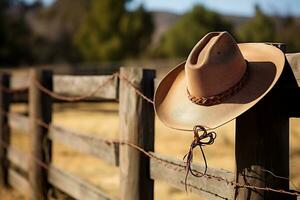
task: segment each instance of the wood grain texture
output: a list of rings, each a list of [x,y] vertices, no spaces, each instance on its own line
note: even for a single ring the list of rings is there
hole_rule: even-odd
[[[8,117],[8,121],[9,125],[12,129],[14,129],[23,134],[28,134],[29,130],[29,117],[21,114],[13,113],[9,113]]]
[[[49,186],[47,177],[49,172],[35,160],[45,163],[47,166],[51,161],[51,142],[48,138],[48,130],[38,124],[38,119],[46,123],[46,124],[50,124],[52,115],[52,99],[47,95],[39,90],[36,85],[35,81],[39,81],[42,85],[52,91],[52,73],[48,71],[41,70],[35,69],[30,69],[30,75],[29,100],[29,111],[30,143],[30,152],[32,156],[30,157],[29,176],[30,183],[32,191],[32,198],[38,200],[46,200],[48,192]]]
[[[54,186],[58,188],[72,197],[79,200],[87,199],[90,200],[109,200],[112,199],[103,193],[97,188],[78,178],[66,173],[59,169],[53,166],[51,166],[49,170],[49,182]]]
[[[228,184],[224,181],[212,178],[202,177],[200,178],[189,175],[187,185],[188,183],[188,191],[194,193],[198,194],[204,199],[211,199],[209,200],[218,199],[233,199],[234,195],[234,186]],[[157,180],[161,180],[166,182],[172,186],[185,191],[185,178],[186,172],[184,167],[178,167],[176,171],[170,167],[174,167],[161,162],[155,159],[151,158],[150,163],[150,174],[152,179]],[[218,169],[208,168],[207,173],[215,176],[223,178],[230,181],[234,181],[235,176],[232,172],[222,169]],[[156,157],[177,165],[184,166],[184,161],[176,159],[163,155],[156,153],[151,153]],[[192,168],[198,171],[203,172],[205,168],[201,165],[193,164]]]
[[[299,91],[295,77],[287,60],[282,73],[276,84],[268,94],[254,106],[236,119],[236,181],[242,184],[247,184],[260,187],[267,187],[289,191],[289,180],[273,176],[269,171],[278,176],[289,178],[289,117],[291,117],[291,110],[297,107],[296,102],[290,99],[296,97],[289,91]],[[235,198],[241,200],[247,199],[264,200],[296,199],[295,196],[290,196],[278,193],[263,191],[257,191],[252,189],[236,188]],[[285,44],[273,44],[285,52]]]
[[[92,155],[109,163],[110,164],[117,166],[118,165],[119,157],[119,145],[111,143],[106,142],[101,139],[100,139],[90,136],[85,135],[71,131],[65,129],[61,127],[53,125],[50,126],[49,137],[54,141],[58,141],[63,144],[67,145],[74,148],[75,149],[80,152],[86,153]]]
[[[16,151],[15,149],[11,148],[9,148],[8,151],[8,157],[9,161],[19,168],[25,172],[28,172],[29,168],[29,160],[28,155],[23,153],[20,151]]]
[[[285,103],[281,105],[283,111],[290,117],[300,117],[300,106],[298,106],[298,105],[300,101],[300,95],[299,80],[295,80],[300,78],[297,76],[297,72],[299,72],[300,68],[300,54],[295,57],[290,57],[290,62],[288,55],[287,57],[284,69],[282,74],[280,78],[277,83],[278,86],[279,84],[281,89],[282,87],[283,93],[282,98],[284,98],[288,101],[284,102]]]
[[[300,53],[288,53],[290,54],[286,54],[286,57],[289,64],[290,65],[294,75],[297,81],[299,88],[300,86]]]
[[[65,129],[65,128],[54,125],[50,125],[49,138],[55,141],[55,140],[74,148],[80,152],[86,153],[92,155],[109,163],[110,164],[117,166],[119,165],[119,145],[111,143],[106,142],[101,139],[92,137],[87,135],[86,133],[84,134],[79,133]],[[21,131],[21,133],[28,134],[29,128],[29,118],[20,114],[10,113],[9,116],[9,123],[12,128]]]
[[[21,193],[27,196],[30,196],[31,194],[31,189],[30,184],[27,179],[20,175],[19,173],[12,169],[9,169],[9,182],[10,186]]]
[[[18,70],[14,71],[11,71],[11,81],[10,88],[15,89],[23,88],[25,87],[29,87],[30,81],[29,70]]]
[[[123,140],[139,146],[147,151],[154,151],[154,116],[153,105],[144,100],[138,96],[133,88],[129,86],[126,80],[120,79],[119,99],[120,101],[119,105],[120,127],[120,140]],[[120,148],[120,192],[121,200],[153,200],[153,180],[150,179],[149,158],[132,148],[126,145],[122,145]],[[125,77],[130,80],[143,94],[152,99],[154,91],[154,84],[155,72],[151,70],[145,70],[141,68],[121,68],[120,73],[121,77]]]
[[[9,112],[10,97],[8,93],[7,94],[4,90],[0,90],[0,186],[4,186],[4,187],[8,186],[8,172],[9,164],[7,156],[7,148],[10,144],[10,130],[8,122],[8,118],[6,114],[7,113]],[[0,82],[1,86],[8,88],[9,88],[10,80],[10,76],[4,73],[0,74]]]
[[[54,92],[64,95],[69,96],[80,96],[84,95],[89,94],[92,92],[94,93],[93,94],[89,99],[112,99],[112,100],[117,98],[117,78],[111,79],[111,76],[104,75],[102,76],[81,76],[61,75],[58,75],[54,76]],[[103,87],[98,87],[102,85],[105,84]],[[98,91],[94,92],[96,90]]]
[[[100,200],[105,200],[112,199],[102,193],[99,189],[85,182],[78,178],[64,172],[53,166],[49,166],[49,172],[48,179],[51,184],[72,197],[79,200],[83,199]],[[27,155],[21,153],[14,150],[10,148],[8,152],[8,157],[11,162],[24,171],[28,173],[28,159]],[[27,191],[30,187],[28,181],[20,175],[13,171],[12,177],[10,174],[10,184],[14,186],[14,188],[20,186],[25,187],[23,191]]]
[[[262,100],[249,110],[236,119],[236,159],[237,165],[236,178],[239,183],[252,185],[262,187],[270,187],[276,189],[280,189],[289,190],[289,181],[284,179],[280,179],[273,176],[265,171],[263,170],[268,170],[279,176],[285,177],[289,177],[289,117],[285,106],[281,106],[288,104],[288,99],[284,98],[286,90],[285,87],[281,88],[280,84],[277,84]],[[266,200],[293,199],[293,197],[271,192],[258,191],[242,188],[237,188],[236,193],[236,199],[242,200],[247,199],[252,199],[257,200],[262,199]]]

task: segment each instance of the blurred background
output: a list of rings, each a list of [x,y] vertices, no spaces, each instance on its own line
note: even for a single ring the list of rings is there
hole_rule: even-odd
[[[132,60],[184,58],[196,42],[209,31],[227,30],[235,37],[238,42],[286,42],[288,52],[300,51],[300,38],[298,32],[300,28],[300,2],[296,0],[277,1],[273,0],[249,0],[241,2],[237,0],[187,0],[183,1],[177,0],[165,1],[161,0],[29,0],[1,0],[0,11],[0,66],[12,66],[69,63],[85,64],[90,63],[113,63]]]
[[[85,73],[84,71],[103,73],[105,69],[116,70],[123,65],[149,67],[157,69],[158,78],[162,77],[168,70],[187,57],[192,47],[209,31],[229,31],[238,42],[283,42],[287,44],[287,52],[300,52],[300,0],[260,0],[157,0],[0,0],[0,67],[4,69],[11,68],[20,68],[31,66],[49,66],[58,72],[63,73],[67,67]],[[86,103],[72,104],[54,103],[53,123],[71,129],[80,131],[84,134],[89,133],[96,137],[118,138],[119,131],[118,106],[117,102],[109,103]],[[61,144],[54,143],[53,152],[53,161],[55,165],[95,185],[118,199],[119,185],[118,169],[90,156],[84,155]],[[234,143],[234,121],[217,130],[218,136],[216,143],[212,146],[205,148],[209,167],[222,168],[233,171],[235,167]],[[181,159],[186,152],[192,139],[192,135],[170,129],[163,125],[160,121],[156,119],[155,130],[155,151]],[[293,188],[300,187],[300,120],[291,118],[291,174]],[[155,200],[169,199],[176,200],[185,200],[200,199],[195,195],[186,193],[159,181],[155,181]],[[23,152],[28,152],[28,138],[12,129],[12,145],[21,148]],[[27,198],[13,190],[9,191],[0,189],[0,200],[22,200]],[[27,104],[14,104],[11,110],[25,113],[29,112]],[[196,161],[202,161],[199,154]]]

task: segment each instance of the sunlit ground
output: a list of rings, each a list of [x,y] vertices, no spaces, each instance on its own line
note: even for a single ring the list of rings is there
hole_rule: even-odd
[[[119,131],[118,110],[118,104],[114,103],[98,103],[88,104],[81,103],[79,104],[56,104],[54,107],[54,123],[85,134],[90,134],[95,137],[112,138],[118,138]],[[54,157],[53,159],[54,165],[95,185],[112,196],[118,199],[119,189],[119,173],[118,168],[109,165],[93,157],[78,152],[61,144],[54,142]],[[215,142],[212,146],[205,147],[206,156],[210,167],[227,169],[233,171],[235,166],[234,155],[234,123],[231,122],[217,130],[218,136]],[[181,159],[186,152],[192,139],[192,134],[173,130],[166,127],[158,120],[156,120],[155,151]],[[291,146],[291,175],[293,183],[300,189],[300,173],[297,169],[300,165],[300,121],[292,118],[291,123],[292,129]],[[155,181],[155,199],[158,200],[170,199],[175,200],[190,200],[199,199],[199,196],[192,194],[186,194],[185,192],[169,186],[161,181]],[[28,143],[26,135],[13,132],[12,145],[28,153]],[[22,200],[27,198],[15,192],[1,191],[1,199],[6,200]],[[24,106],[14,106],[13,110],[18,111],[26,109]],[[196,154],[196,161],[202,162],[200,155]]]

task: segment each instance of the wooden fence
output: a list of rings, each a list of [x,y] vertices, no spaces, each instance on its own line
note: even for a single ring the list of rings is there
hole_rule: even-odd
[[[185,169],[183,161],[159,154],[154,152],[154,114],[153,105],[141,98],[137,90],[149,98],[153,98],[154,88],[155,71],[138,68],[121,68],[119,77],[126,77],[126,80],[115,76],[78,76],[54,75],[49,71],[34,69],[21,73],[1,74],[2,89],[0,95],[1,114],[0,119],[0,179],[2,186],[10,186],[22,192],[30,193],[33,199],[47,199],[48,191],[51,187],[57,188],[74,199],[107,200],[112,198],[94,186],[78,178],[59,169],[51,163],[51,150],[52,142],[58,141],[80,151],[94,156],[120,168],[120,200],[153,200],[154,186],[154,180],[162,180],[177,188],[184,190]],[[188,183],[189,191],[199,194],[204,199],[296,199],[300,194],[289,189],[289,180],[277,177],[289,177],[289,117],[299,117],[300,111],[296,105],[299,101],[299,88],[291,69],[287,61],[283,75],[272,91],[255,106],[236,120],[236,171],[232,172],[220,169],[208,168],[207,175],[200,178],[189,176]],[[95,138],[77,133],[51,123],[52,110],[51,105],[54,98],[41,90],[38,83],[58,95],[76,96],[89,93],[89,99],[98,100],[114,100],[119,101],[120,137],[117,141]],[[11,103],[12,91],[28,86],[28,96],[29,112],[27,116],[9,112]],[[10,128],[20,130],[30,138],[30,154],[24,154],[10,146]],[[194,171],[203,171],[205,166],[193,164]],[[96,92],[90,92],[93,87],[104,83],[105,87],[98,88]],[[272,171],[276,176],[270,175],[267,170]],[[132,147],[141,147],[141,151]],[[132,81],[130,85],[127,80]]]

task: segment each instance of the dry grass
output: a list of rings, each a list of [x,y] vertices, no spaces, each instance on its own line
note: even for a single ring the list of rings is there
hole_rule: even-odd
[[[79,131],[83,134],[89,133],[96,137],[113,138],[118,138],[119,125],[118,116],[118,105],[114,103],[103,103],[101,104],[58,104],[54,106],[54,123],[74,130]],[[85,155],[58,143],[54,143],[54,164],[59,167],[95,185],[112,196],[118,198],[119,189],[119,183],[118,168],[109,165],[91,156]],[[205,147],[206,156],[207,156],[209,167],[222,168],[233,171],[235,166],[234,155],[234,123],[231,122],[217,130],[218,136],[214,145]],[[180,131],[175,131],[166,127],[158,120],[156,120],[156,130],[155,151],[181,159],[186,152],[192,139],[192,134]],[[291,171],[292,181],[300,188],[300,173],[297,169],[300,165],[300,121],[292,118],[291,122],[292,128]],[[186,195],[186,193],[177,189],[171,187],[160,181],[155,181],[155,199],[159,200],[163,199],[182,200],[188,200],[199,199],[199,196],[191,194]],[[22,134],[14,133],[12,139],[12,144],[23,151],[28,152],[28,142],[26,137]],[[2,200],[25,200],[16,192],[2,191],[0,192]],[[13,109],[18,111],[26,109],[22,106],[15,106]],[[201,163],[200,156],[196,156],[199,160]]]

